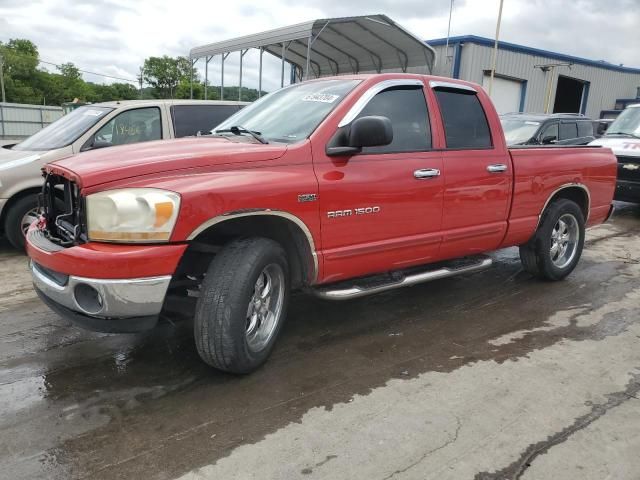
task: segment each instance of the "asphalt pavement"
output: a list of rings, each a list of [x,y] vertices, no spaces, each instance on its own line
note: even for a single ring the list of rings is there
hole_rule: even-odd
[[[210,369],[198,359],[189,322],[172,320],[149,332],[133,335],[107,335],[82,331],[49,311],[33,293],[25,256],[0,243],[0,477],[10,479],[178,479],[581,479],[640,479],[640,211],[640,207],[620,203],[611,223],[589,230],[582,260],[569,279],[557,283],[537,281],[521,270],[516,248],[495,252],[493,266],[485,271],[343,303],[330,303],[302,294],[295,294],[289,316],[273,355],[264,367],[249,376],[232,376]]]

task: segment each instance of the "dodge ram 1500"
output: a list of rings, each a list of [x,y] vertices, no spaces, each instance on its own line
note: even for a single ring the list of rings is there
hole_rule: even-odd
[[[598,147],[545,147],[507,148],[498,116],[487,94],[477,85],[453,79],[409,74],[379,74],[320,79],[292,85],[274,92],[235,114],[206,136],[90,151],[46,166],[42,217],[28,232],[27,245],[34,285],[41,298],[56,312],[88,329],[111,332],[132,332],[154,327],[172,299],[194,300],[194,336],[201,359],[216,368],[237,373],[251,372],[266,360],[283,325],[291,290],[301,289],[329,300],[342,300],[486,268],[493,262],[484,252],[518,245],[524,269],[540,279],[561,280],[575,268],[583,249],[586,227],[604,222],[611,213],[617,165],[611,150]]]

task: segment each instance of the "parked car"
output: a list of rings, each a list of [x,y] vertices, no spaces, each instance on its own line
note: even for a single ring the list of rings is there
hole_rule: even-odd
[[[246,102],[176,100],[135,100],[101,103],[77,107],[68,114],[20,143],[0,148],[0,232],[4,233],[11,244],[18,248],[23,248],[26,229],[37,218],[37,195],[42,187],[42,165],[81,152],[112,146],[195,135],[199,131],[208,131],[244,106]]]
[[[593,123],[591,119],[579,114],[542,114],[510,113],[501,115],[500,118],[506,139],[507,145],[546,145],[550,144],[565,145],[586,145],[595,139]]]
[[[178,299],[182,313],[188,300],[194,300],[194,335],[201,359],[218,369],[238,373],[252,372],[267,359],[282,326],[292,290],[304,290],[327,300],[343,300],[486,268],[493,262],[481,253],[517,245],[525,271],[547,280],[562,280],[575,268],[583,249],[586,227],[604,222],[611,214],[617,162],[609,149],[584,147],[507,148],[498,115],[481,86],[458,80],[410,74],[351,75],[305,82],[272,93],[226,120],[207,136],[90,152],[48,165],[44,193],[44,215],[27,233],[27,248],[36,292],[54,311],[88,329],[111,332],[132,332],[155,327],[160,313]],[[56,200],[60,186],[65,194],[61,207]]]
[[[618,165],[617,185],[614,198],[617,200],[635,203],[640,203],[640,103],[627,107],[614,121],[609,127],[604,135],[590,144],[610,148],[617,157]]]

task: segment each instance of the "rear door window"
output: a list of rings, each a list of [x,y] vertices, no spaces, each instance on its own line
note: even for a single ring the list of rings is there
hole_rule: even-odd
[[[393,141],[388,145],[377,147],[369,147],[363,148],[363,153],[386,153],[424,151],[431,148],[431,133],[425,97],[422,87],[399,87],[385,90],[375,95],[359,114],[357,118],[368,116],[383,116],[390,119],[393,130]]]
[[[171,110],[175,134],[176,138],[196,135],[199,131],[206,134],[233,114],[239,111],[243,105],[172,105]]]
[[[575,122],[561,122],[559,128],[559,140],[561,141],[566,140],[573,139],[578,137],[577,126]]]
[[[492,146],[492,141],[490,131],[485,113],[475,92],[449,89],[436,89],[435,91],[444,124],[447,148],[454,149],[467,149],[488,148]]]

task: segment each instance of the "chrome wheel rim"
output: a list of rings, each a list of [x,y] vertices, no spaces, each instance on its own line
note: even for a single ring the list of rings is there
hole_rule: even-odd
[[[573,260],[577,252],[580,235],[579,226],[576,218],[571,214],[563,214],[556,223],[552,231],[551,238],[550,257],[553,264],[558,268],[562,269],[567,267]]]
[[[253,294],[249,302],[247,312],[245,333],[248,346],[253,352],[259,352],[267,346],[278,326],[284,302],[285,280],[283,269],[277,264],[269,264],[262,271],[256,281]]]
[[[29,210],[22,218],[20,224],[20,229],[22,234],[26,236],[28,230],[31,225],[38,220],[39,214],[39,209],[36,207]]]

